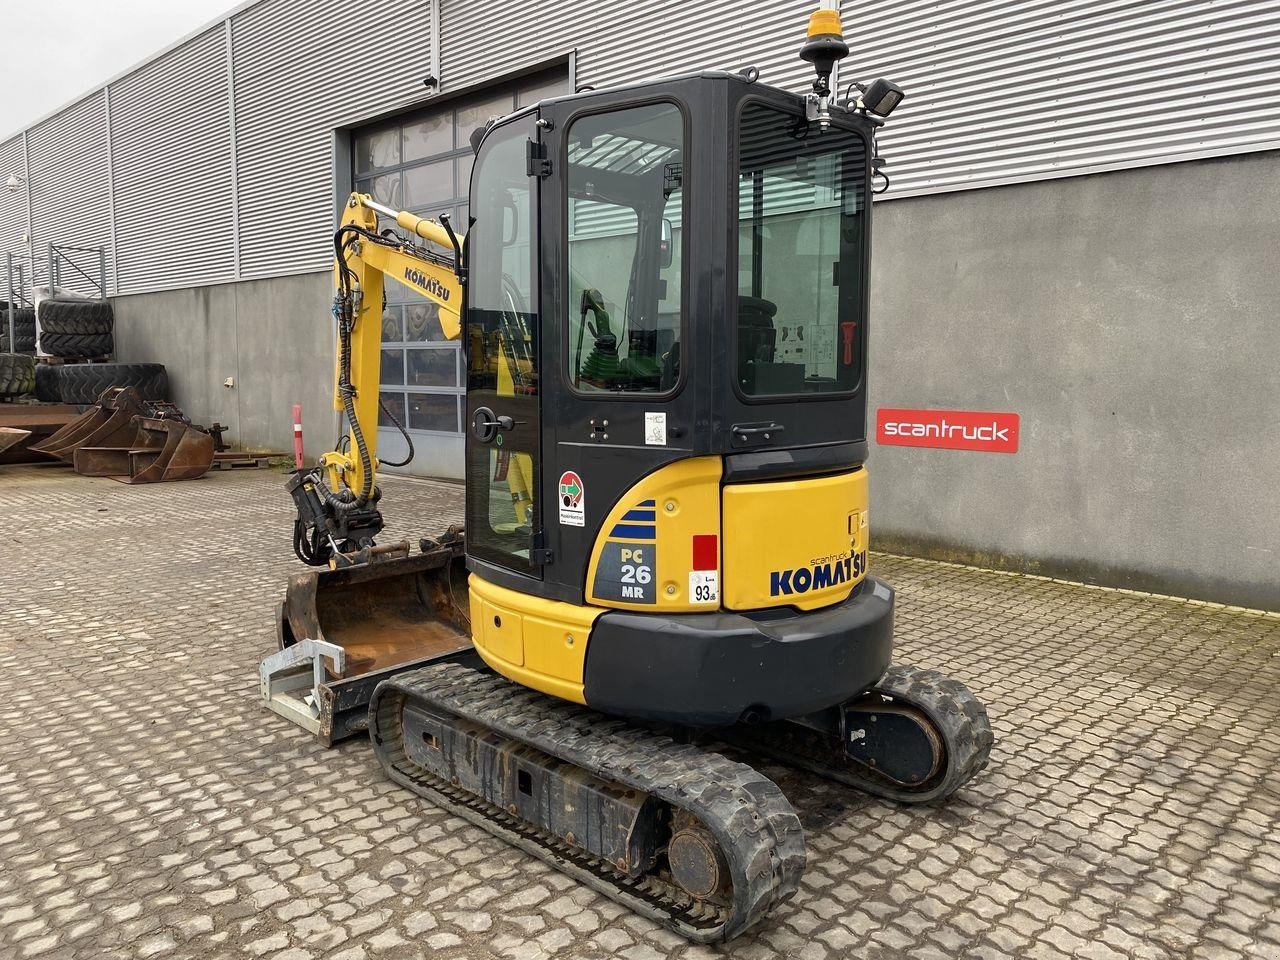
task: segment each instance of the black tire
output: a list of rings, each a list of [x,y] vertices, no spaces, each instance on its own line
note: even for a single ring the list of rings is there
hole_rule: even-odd
[[[42,334],[95,335],[111,333],[113,326],[113,311],[109,301],[75,301],[50,299],[41,301],[36,308]]]
[[[145,363],[102,363],[98,364],[71,364],[62,366],[59,376],[60,402],[72,404],[94,403],[103,391],[111,387],[136,387],[144,400],[170,400],[169,385],[166,370],[163,364]]]
[[[20,354],[0,353],[0,397],[15,397],[33,393],[35,386],[34,361],[32,357]]]
[[[48,355],[65,358],[96,358],[109,356],[113,349],[113,338],[111,333],[83,335],[53,333],[42,331],[40,335],[40,347]]]
[[[35,349],[35,315],[34,308],[14,308],[14,324],[15,334],[14,353],[33,353]],[[9,316],[7,307],[0,310],[0,351],[10,351],[8,322]]]
[[[43,363],[37,363],[35,367],[34,386],[34,392],[38,400],[46,402],[61,402],[60,382],[63,365]]]

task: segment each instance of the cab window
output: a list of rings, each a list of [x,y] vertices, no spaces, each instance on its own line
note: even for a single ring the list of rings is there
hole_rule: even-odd
[[[739,391],[748,396],[849,392],[859,384],[862,368],[866,179],[866,152],[862,136],[834,125],[825,131],[801,117],[751,101],[741,111],[739,133],[737,370]]]
[[[570,383],[581,393],[659,393],[672,391],[679,379],[683,261],[681,234],[684,192],[684,122],[679,107],[667,102],[577,118],[568,129],[568,335],[566,365]]]

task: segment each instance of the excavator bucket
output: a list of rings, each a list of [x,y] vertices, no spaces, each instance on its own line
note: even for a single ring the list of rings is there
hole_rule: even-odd
[[[367,707],[377,684],[391,675],[437,661],[474,658],[470,638],[467,578],[461,532],[453,529],[440,542],[424,540],[420,554],[298,574],[291,579],[279,609],[279,652],[261,662],[260,690],[269,707],[313,733],[326,747],[367,729]]]
[[[214,440],[210,434],[182,420],[170,418],[139,417],[134,419],[135,437],[129,445],[119,447],[103,446],[83,446],[74,450],[73,462],[76,472],[88,476],[107,476],[134,484],[199,478],[211,468],[214,457]]]
[[[19,443],[31,435],[31,431],[23,429],[4,427],[0,427],[0,453]]]
[[[96,403],[74,420],[31,448],[37,452],[49,455],[68,463],[72,463],[75,449],[82,447],[127,447],[136,439],[137,429],[133,424],[134,417],[146,417],[149,412],[137,390],[131,387],[113,387],[103,391]]]
[[[144,401],[135,388],[114,386],[102,392],[97,402],[77,418],[30,448],[73,465],[77,472],[89,476],[107,476],[132,484],[197,478],[207,472],[213,464],[214,440],[208,432],[190,424],[175,407],[168,403]]]

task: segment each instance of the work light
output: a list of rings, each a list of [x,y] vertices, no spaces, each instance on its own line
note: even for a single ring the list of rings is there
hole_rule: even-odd
[[[900,86],[886,79],[880,78],[873,81],[862,90],[861,101],[866,110],[879,117],[887,118],[906,95]]]

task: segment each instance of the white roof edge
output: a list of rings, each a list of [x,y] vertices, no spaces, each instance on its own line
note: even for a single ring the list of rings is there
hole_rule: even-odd
[[[236,6],[215,18],[206,22],[160,49],[57,107],[43,114],[14,131],[8,136],[0,138],[0,147],[5,146],[37,126],[65,111],[91,96],[98,94],[113,84],[157,60],[206,32],[217,25],[223,23],[264,0],[241,0]]]

